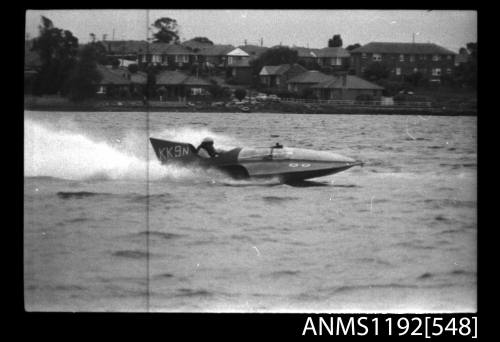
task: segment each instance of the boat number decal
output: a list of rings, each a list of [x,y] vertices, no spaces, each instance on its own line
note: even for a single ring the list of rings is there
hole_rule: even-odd
[[[304,163],[300,164],[296,163],[290,163],[289,166],[292,167],[310,167],[311,165],[312,164]]]
[[[169,158],[177,158],[189,155],[190,153],[189,147],[187,146],[176,145],[175,147],[168,147],[160,148],[159,150],[160,158],[161,160],[165,160]]]

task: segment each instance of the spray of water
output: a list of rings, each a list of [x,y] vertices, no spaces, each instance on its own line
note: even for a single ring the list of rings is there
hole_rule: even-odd
[[[92,138],[84,134],[76,132],[73,125],[70,129],[58,125],[48,125],[28,119],[25,122],[24,147],[24,174],[28,177],[37,177],[46,176],[64,179],[78,180],[97,179],[122,179],[145,180],[148,173],[150,181],[165,180],[180,180],[205,178],[218,176],[212,172],[208,177],[203,170],[195,168],[189,168],[172,165],[160,165],[144,133],[136,132],[128,132],[123,138],[113,142]],[[233,143],[230,138],[205,130],[197,130],[189,128],[179,128],[160,132],[156,136],[178,141],[186,141],[195,144],[202,140],[204,136],[212,136],[216,141],[220,141],[223,148],[229,146]]]

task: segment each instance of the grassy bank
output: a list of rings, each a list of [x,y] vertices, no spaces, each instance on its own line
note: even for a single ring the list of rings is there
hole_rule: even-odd
[[[214,105],[210,102],[200,102],[188,104],[177,102],[170,102],[150,101],[146,106],[142,101],[136,100],[90,100],[79,103],[74,103],[64,98],[55,96],[39,97],[27,97],[25,99],[25,109],[29,110],[50,111],[111,111],[115,112],[126,111],[139,112],[143,111],[164,112],[212,112],[216,113],[229,112],[243,112],[238,106]],[[306,104],[283,102],[264,102],[245,105],[253,113],[328,114],[386,114],[409,115],[453,115],[472,116],[477,115],[477,109],[454,107],[412,108],[379,106],[347,105],[317,104]]]

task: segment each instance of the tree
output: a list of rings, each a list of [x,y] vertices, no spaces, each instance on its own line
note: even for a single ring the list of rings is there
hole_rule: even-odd
[[[245,98],[246,94],[246,90],[244,89],[236,89],[234,92],[234,96],[240,101],[241,101]]]
[[[338,34],[337,34],[332,37],[333,38],[328,40],[328,47],[342,47],[343,43],[340,35]]]
[[[101,79],[101,75],[97,69],[97,55],[95,45],[88,44],[80,52],[78,60],[65,85],[65,91],[71,101],[78,102],[93,97],[96,92],[96,85]]]
[[[172,43],[170,42],[178,43],[179,41],[178,28],[177,30],[178,25],[176,20],[166,17],[157,19],[152,26],[158,30],[157,32],[153,34],[155,41],[153,42]]]
[[[279,47],[274,47],[267,50],[254,60],[250,62],[254,74],[258,74],[263,66],[270,65],[293,64],[298,61],[298,52],[287,47],[277,46]]]
[[[40,71],[37,76],[34,83],[34,93],[38,95],[49,94],[55,94],[61,91],[62,86],[75,63],[78,50],[78,39],[69,31],[60,29],[55,27],[50,19],[42,16],[39,28],[39,36],[34,39],[32,50],[37,52],[41,61]]]
[[[372,81],[376,81],[382,79],[386,79],[389,77],[391,70],[389,66],[383,62],[371,62],[366,68],[363,74],[364,78],[365,78]]]
[[[354,44],[349,45],[345,48],[347,51],[351,51],[357,48],[361,47],[362,46],[358,43],[356,43]]]
[[[214,43],[206,37],[196,37],[192,39],[194,41],[205,44],[214,45]]]

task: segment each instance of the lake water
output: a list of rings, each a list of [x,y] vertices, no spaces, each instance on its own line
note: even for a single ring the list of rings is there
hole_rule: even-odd
[[[477,121],[475,117],[266,114],[102,112],[44,112],[26,111],[24,147],[24,288],[26,309],[30,311],[90,311],[289,312],[434,312],[475,311],[477,307]],[[286,146],[330,151],[365,161],[365,167],[355,167],[335,175],[315,179],[310,185],[301,187],[278,184],[274,181],[234,181],[216,172],[159,165],[147,139],[154,137],[198,144],[206,136],[213,136],[217,148],[268,146],[277,142]]]

